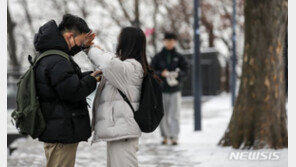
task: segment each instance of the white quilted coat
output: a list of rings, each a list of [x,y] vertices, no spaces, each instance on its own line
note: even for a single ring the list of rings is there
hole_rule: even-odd
[[[93,112],[95,116],[93,117],[94,131],[93,142],[104,141],[111,141],[129,138],[137,138],[141,136],[141,131],[134,118],[133,112],[128,104],[122,98],[117,89],[120,89],[128,98],[132,104],[135,110],[137,110],[139,105],[141,85],[143,80],[143,70],[141,64],[134,59],[129,59],[122,61],[116,57],[114,53],[109,52],[105,52],[97,48],[93,47],[89,51],[88,55],[91,60],[103,73],[106,82],[98,87],[93,107]]]

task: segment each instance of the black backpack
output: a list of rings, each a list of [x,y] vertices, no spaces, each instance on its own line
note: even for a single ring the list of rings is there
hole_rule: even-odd
[[[119,92],[123,98],[129,105],[134,113],[134,117],[140,128],[142,132],[144,132],[149,133],[154,131],[158,126],[164,114],[163,104],[162,97],[162,90],[160,85],[158,81],[154,78],[153,73],[149,73],[144,77],[141,90],[140,103],[138,111],[135,111],[133,107],[127,97],[123,92],[118,89]]]

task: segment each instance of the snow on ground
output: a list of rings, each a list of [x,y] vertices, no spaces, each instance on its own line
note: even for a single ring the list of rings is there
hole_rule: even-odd
[[[8,110],[7,113],[7,133],[9,134],[13,134],[18,133],[18,131],[15,127],[12,120],[11,115],[11,113],[14,111],[12,110]]]
[[[192,99],[188,98],[183,98],[183,104],[181,114],[181,122],[180,143],[178,146],[160,145],[161,139],[158,128],[154,133],[148,134],[143,134],[140,141],[140,149],[138,153],[139,165],[141,167],[238,167],[284,167],[288,165],[288,149],[276,150],[258,150],[264,152],[278,152],[279,160],[267,160],[263,161],[255,160],[229,160],[229,156],[230,152],[234,151],[236,152],[241,150],[236,150],[229,147],[221,147],[216,145],[222,136],[229,122],[231,114],[230,98],[229,94],[220,94],[222,95],[208,98],[203,102],[202,109],[202,131],[194,132],[193,125],[194,125],[193,118]],[[20,139],[13,143],[14,146],[19,148],[8,158],[8,167],[22,167],[26,166],[35,167],[45,166],[45,158],[43,150],[43,144],[37,141],[27,138],[29,139]],[[76,167],[106,167],[106,144],[102,142],[100,143],[96,143],[91,146],[90,143],[83,142],[79,144],[76,162]]]

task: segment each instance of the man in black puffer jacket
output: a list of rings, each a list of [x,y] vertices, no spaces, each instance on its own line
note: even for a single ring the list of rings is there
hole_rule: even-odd
[[[65,14],[62,21],[57,27],[56,22],[52,20],[41,26],[34,39],[34,45],[37,52],[41,53],[45,51],[53,49],[62,51],[68,54],[70,61],[59,55],[52,55],[42,58],[35,67],[36,87],[42,112],[46,122],[46,128],[39,138],[39,140],[45,142],[44,147],[47,160],[47,167],[55,166],[74,167],[75,162],[75,158],[78,142],[83,141],[87,141],[91,134],[90,120],[87,106],[86,97],[96,89],[97,81],[96,76],[98,72],[90,72],[82,73],[78,65],[73,60],[71,56],[73,56],[84,48],[90,46],[95,35],[91,33],[90,29],[84,20],[76,16]]]
[[[188,64],[184,57],[176,51],[175,45],[176,47],[177,38],[174,33],[165,33],[163,43],[164,41],[164,47],[161,52],[155,55],[152,60],[151,65],[157,75],[161,78],[162,82],[163,102],[164,112],[164,116],[160,124],[160,131],[163,138],[162,144],[167,144],[169,139],[171,139],[173,145],[178,145],[178,137],[180,129],[180,121],[181,99],[181,87],[180,83],[185,76],[188,68]]]

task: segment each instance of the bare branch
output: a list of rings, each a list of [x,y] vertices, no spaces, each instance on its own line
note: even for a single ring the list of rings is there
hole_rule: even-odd
[[[8,5],[7,7],[7,27],[8,43],[8,49],[9,55],[11,62],[11,63],[14,68],[18,68],[19,64],[19,61],[17,60],[16,49],[17,49],[16,42],[14,34],[15,24],[11,17],[10,11]]]
[[[118,2],[123,13],[127,20],[133,25],[133,21],[129,15],[122,2],[122,0],[118,0]]]
[[[69,10],[68,7],[68,1],[66,0],[62,0],[62,6],[59,2],[61,1],[59,0],[60,1],[54,0],[50,1],[52,2],[53,6],[56,10],[58,12],[62,15],[66,14],[66,12],[67,14]]]
[[[97,1],[102,7],[106,9],[111,13],[114,11],[116,10],[112,8],[111,10],[110,6],[103,0],[97,0]],[[123,27],[122,22],[118,16],[114,14],[112,14],[110,15],[112,19],[119,27]]]
[[[152,35],[152,43],[154,50],[154,55],[157,51],[157,47],[156,36],[157,38],[156,30],[158,29],[157,26],[157,16],[159,12],[159,5],[158,0],[153,0],[154,9],[153,16],[154,31]]]
[[[174,13],[173,15],[175,9],[174,8],[170,8],[167,4],[168,3],[164,4],[165,7],[168,13],[168,14],[167,18],[168,17],[170,21],[170,26],[172,30],[176,33],[178,39],[179,39],[179,44],[181,48],[185,50],[186,48],[187,50],[187,48],[184,43],[183,40],[180,40],[181,39],[180,36],[179,28],[178,28],[179,26],[177,25],[178,21],[176,17],[174,15]]]
[[[76,0],[73,2],[75,2],[79,9],[81,13],[83,18],[87,18],[89,14],[87,10],[86,4],[87,4],[85,0]]]
[[[32,35],[36,34],[35,33],[34,26],[33,28],[32,18],[30,13],[28,9],[28,7],[27,0],[22,0],[21,2],[23,9],[24,9],[26,18],[30,29]]]

